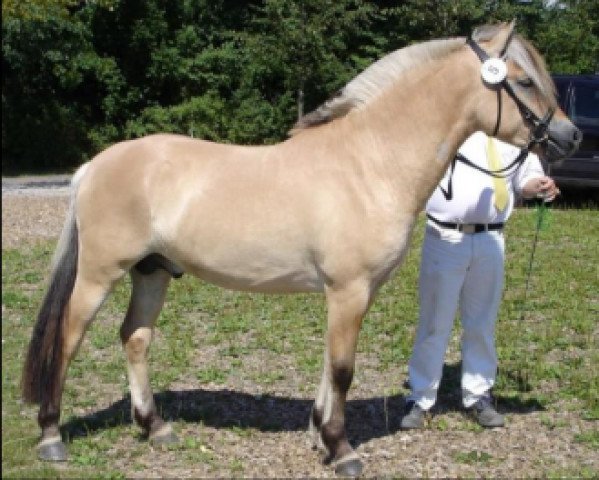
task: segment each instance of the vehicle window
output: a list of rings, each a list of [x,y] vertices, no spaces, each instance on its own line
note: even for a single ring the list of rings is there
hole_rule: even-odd
[[[558,102],[560,106],[563,110],[566,110],[565,105],[566,102],[567,88],[569,84],[568,82],[557,80],[556,78],[555,83],[557,91]]]
[[[572,92],[569,115],[573,122],[577,124],[592,126],[599,126],[599,87],[588,85],[576,85]]]

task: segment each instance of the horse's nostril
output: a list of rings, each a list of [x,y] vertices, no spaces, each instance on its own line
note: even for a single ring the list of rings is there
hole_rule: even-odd
[[[575,128],[573,132],[572,140],[575,142],[578,142],[582,140],[582,132],[577,128]]]

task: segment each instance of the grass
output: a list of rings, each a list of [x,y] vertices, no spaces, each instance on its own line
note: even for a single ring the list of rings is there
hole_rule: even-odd
[[[475,464],[487,464],[494,458],[486,452],[477,450],[471,450],[473,451],[458,452],[454,455],[454,459],[459,463],[468,464],[470,465]]]
[[[599,451],[599,429],[579,434],[576,434],[574,438],[577,442],[584,443],[588,444],[592,449]]]
[[[507,246],[506,287],[496,335],[501,369],[495,393],[503,404],[522,410],[534,407],[576,410],[584,421],[599,420],[599,352],[597,324],[599,309],[599,226],[596,209],[552,210],[550,226],[540,232],[529,289],[525,299],[528,264],[535,231],[535,209],[517,209],[506,230]],[[86,477],[121,478],[128,472],[143,471],[146,446],[130,418],[124,360],[117,333],[128,301],[128,280],[121,283],[96,320],[70,370],[64,398],[62,418],[68,425],[70,463],[61,467],[37,462],[34,451],[37,440],[36,409],[21,403],[18,388],[25,350],[43,293],[44,279],[55,243],[47,243],[3,251],[2,286],[2,457],[3,477]],[[186,276],[172,284],[159,322],[151,352],[152,383],[155,393],[162,395],[161,409],[183,412],[175,420],[176,428],[184,429],[189,421],[223,425],[217,406],[176,405],[177,395],[160,393],[210,384],[221,386],[244,383],[259,392],[275,391],[283,385],[295,384],[298,397],[310,399],[317,386],[322,365],[325,306],[321,295],[267,296],[225,291]],[[376,358],[375,368],[382,374],[399,366],[405,375],[417,319],[417,282],[423,219],[416,228],[412,248],[401,271],[383,287],[366,320],[360,337],[358,365],[362,357]],[[208,462],[215,466],[220,460],[203,439],[186,439],[178,448],[180,463]],[[279,420],[251,418],[248,425],[225,424],[237,436],[250,436],[256,426],[268,431],[267,423]],[[486,464],[494,460],[482,451],[464,451],[453,459],[459,463]],[[456,366],[450,367],[441,392],[448,395],[460,388]],[[573,441],[597,450],[597,431],[577,434]],[[228,458],[225,465],[230,475],[242,475],[247,465],[239,458]],[[542,421],[545,426],[564,428],[559,422],[546,416]],[[433,424],[438,431],[450,428],[442,417]],[[278,359],[273,365],[263,361],[250,362],[252,358]],[[547,471],[549,477],[561,472]]]

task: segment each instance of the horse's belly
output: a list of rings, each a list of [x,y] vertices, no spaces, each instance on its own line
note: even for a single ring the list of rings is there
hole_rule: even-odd
[[[187,264],[185,270],[194,275],[207,281],[229,289],[255,292],[272,293],[321,292],[324,287],[324,283],[315,266],[300,260],[293,261],[256,254],[246,257],[237,253],[224,258],[204,257]]]

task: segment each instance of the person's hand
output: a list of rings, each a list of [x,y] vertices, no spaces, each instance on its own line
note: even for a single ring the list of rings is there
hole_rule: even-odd
[[[550,202],[554,200],[556,196],[561,193],[559,189],[552,178],[545,176],[536,180],[535,190],[537,198],[542,198],[546,202]]]

